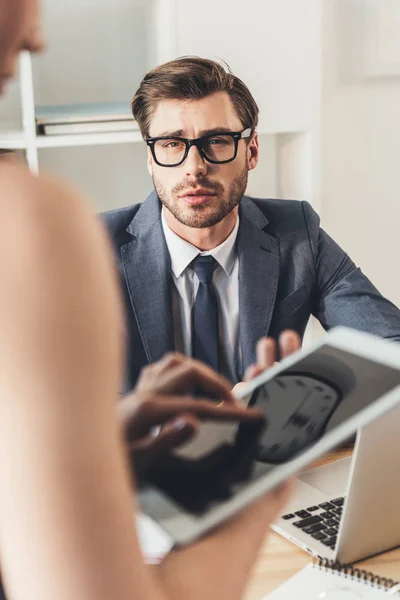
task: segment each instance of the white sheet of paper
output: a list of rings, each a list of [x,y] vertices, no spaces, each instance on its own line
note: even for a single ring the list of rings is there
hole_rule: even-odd
[[[366,600],[382,600],[391,596],[385,590],[372,587],[370,583],[355,579],[350,576],[345,577],[344,575],[309,564],[294,576],[273,592],[264,598],[264,600]]]

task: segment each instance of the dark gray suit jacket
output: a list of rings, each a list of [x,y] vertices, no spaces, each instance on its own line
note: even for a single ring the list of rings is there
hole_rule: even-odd
[[[263,334],[277,337],[283,329],[295,329],[302,337],[311,313],[319,320],[326,330],[339,324],[371,333],[400,342],[400,310],[383,297],[340,247],[321,229],[319,217],[307,202],[280,200],[263,200],[244,197],[240,204],[240,224],[237,241],[237,249],[239,260],[239,300],[240,336],[243,372],[255,359],[256,342]],[[159,360],[167,351],[174,350],[171,289],[172,283],[170,259],[161,223],[161,204],[154,191],[143,203],[108,212],[102,215],[113,242],[126,310],[126,374],[122,392],[127,392],[133,388],[143,365]]]

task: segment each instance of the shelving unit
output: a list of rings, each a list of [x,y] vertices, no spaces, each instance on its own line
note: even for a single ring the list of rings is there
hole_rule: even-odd
[[[34,92],[31,56],[29,52],[22,52],[20,56],[19,75],[21,108],[22,112],[22,131],[0,131],[0,148],[12,150],[25,150],[28,164],[32,171],[37,172],[39,168],[39,162],[38,149],[43,148],[54,148],[65,147],[133,143],[141,141],[141,136],[139,130],[115,132],[56,135],[49,136],[36,134],[35,112]]]
[[[34,113],[33,90],[31,59],[29,52],[24,52],[20,54],[19,69],[19,78],[20,100],[22,119],[22,130],[13,130],[0,132],[0,147],[4,149],[15,150],[25,150],[29,164],[33,170],[37,170],[37,155],[34,149],[34,138],[36,134],[34,127]],[[33,120],[33,129],[32,126],[32,118]]]

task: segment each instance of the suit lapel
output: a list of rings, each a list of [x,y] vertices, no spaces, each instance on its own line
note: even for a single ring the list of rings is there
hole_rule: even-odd
[[[131,236],[131,241],[121,247],[122,265],[132,306],[141,336],[144,348],[149,362],[159,360],[165,353],[174,349],[174,340],[171,291],[172,280],[170,258],[162,227],[159,200],[154,191],[148,199],[144,202],[127,229]],[[240,225],[237,243],[239,263],[239,303],[240,337],[243,370],[256,359],[255,348],[260,337],[268,333],[275,302],[280,266],[280,253],[278,240],[264,230],[268,224],[268,220],[259,208],[248,198],[244,197],[240,204]]]
[[[154,191],[148,199],[144,202],[127,229],[132,236],[132,241],[121,247],[122,263],[131,302],[147,357],[150,363],[159,360],[165,353],[174,349],[174,339],[172,315],[171,287],[172,283],[170,258],[161,223],[159,200]]]
[[[247,367],[256,361],[256,344],[260,337],[267,335],[274,307],[279,277],[280,263],[280,252],[279,243],[276,238],[264,231],[269,221],[259,208],[249,198],[243,198],[240,207],[240,225],[237,245],[239,261],[239,319],[240,339],[242,355],[242,375]]]

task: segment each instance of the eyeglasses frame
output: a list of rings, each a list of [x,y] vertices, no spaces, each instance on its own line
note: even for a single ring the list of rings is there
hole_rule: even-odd
[[[168,168],[182,165],[185,161],[192,146],[195,146],[203,159],[212,164],[226,164],[232,162],[237,156],[238,148],[238,144],[241,139],[249,138],[252,134],[252,128],[247,128],[238,132],[224,131],[215,133],[207,134],[195,139],[191,139],[175,136],[169,136],[149,137],[145,139],[146,144],[149,146],[155,163],[159,166]],[[235,145],[234,156],[230,159],[223,161],[216,161],[209,158],[201,147],[203,140],[207,138],[219,136],[226,136],[228,135],[233,138]],[[176,163],[168,165],[158,162],[155,151],[155,143],[161,140],[177,140],[185,143],[186,147],[182,160]]]

